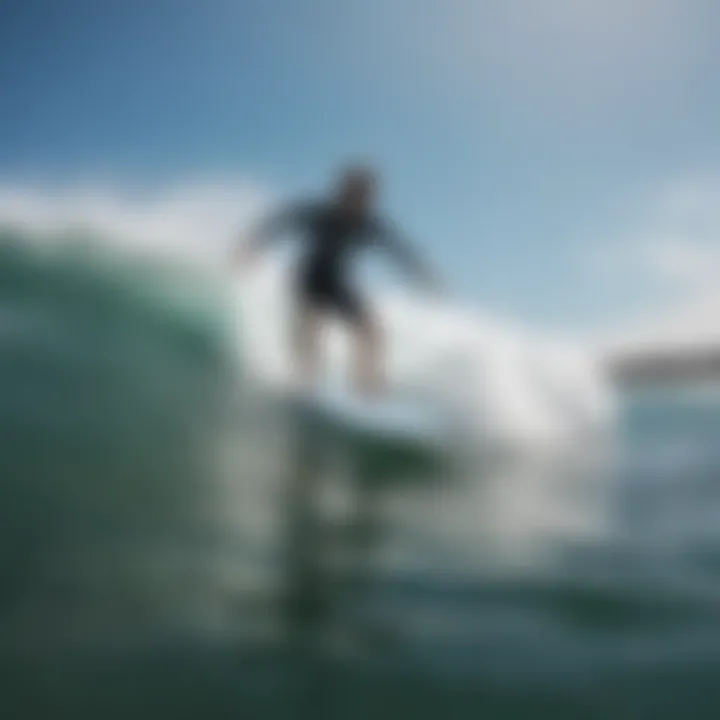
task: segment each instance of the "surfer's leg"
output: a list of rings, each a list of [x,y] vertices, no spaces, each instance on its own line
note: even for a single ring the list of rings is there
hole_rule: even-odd
[[[365,396],[378,396],[384,391],[383,352],[382,332],[378,322],[367,315],[359,322],[355,323],[353,327],[354,341],[354,360],[353,364],[354,384],[358,393]]]
[[[333,296],[335,306],[349,325],[353,339],[352,381],[356,391],[361,395],[369,397],[380,395],[384,389],[384,379],[383,336],[380,324],[361,297],[347,286],[339,286]]]
[[[304,391],[309,391],[315,388],[320,368],[320,355],[319,351],[321,326],[322,319],[319,310],[307,303],[302,302],[297,304],[292,330],[291,347],[294,376],[299,390]]]

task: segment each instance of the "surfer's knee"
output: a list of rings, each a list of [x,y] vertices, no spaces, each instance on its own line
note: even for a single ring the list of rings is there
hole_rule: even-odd
[[[319,321],[314,312],[307,309],[302,309],[297,315],[294,320],[292,330],[292,339],[296,350],[304,354],[314,351],[317,341],[317,337],[319,333]]]
[[[356,350],[354,381],[357,392],[366,397],[373,397],[382,394],[384,387],[384,380],[382,370],[383,363],[381,346],[382,336],[380,327],[371,320],[358,325],[355,331],[357,345]]]
[[[358,342],[365,350],[378,350],[382,343],[382,331],[378,322],[373,318],[369,316],[364,316],[355,324],[355,334]]]

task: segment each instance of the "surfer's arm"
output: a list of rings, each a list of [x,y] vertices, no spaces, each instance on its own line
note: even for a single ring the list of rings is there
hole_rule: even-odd
[[[374,235],[376,244],[382,247],[407,274],[424,287],[438,290],[441,284],[436,274],[413,247],[404,235],[395,224],[386,220],[376,222]]]
[[[285,233],[299,226],[302,222],[306,214],[306,205],[293,204],[285,206],[274,212],[264,217],[243,234],[235,248],[235,260],[241,264],[251,261],[261,254],[264,250]]]

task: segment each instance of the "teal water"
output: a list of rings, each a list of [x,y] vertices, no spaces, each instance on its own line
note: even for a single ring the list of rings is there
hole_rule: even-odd
[[[572,462],[542,457],[460,459],[412,438],[381,437],[326,417],[294,419],[285,407],[262,398],[244,379],[236,356],[232,311],[219,285],[146,264],[74,250],[33,251],[24,239],[6,232],[0,243],[0,707],[2,717],[333,718],[714,718],[720,698],[720,616],[720,452],[720,404],[655,393],[626,397],[619,438],[600,474],[588,472],[589,448],[580,448]],[[323,515],[309,506],[306,490],[322,475],[329,508]]]

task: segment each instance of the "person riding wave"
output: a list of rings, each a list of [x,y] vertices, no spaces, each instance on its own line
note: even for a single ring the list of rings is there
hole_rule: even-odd
[[[319,371],[319,341],[323,322],[332,314],[348,323],[354,342],[353,380],[356,391],[366,396],[377,396],[384,389],[383,366],[383,335],[381,326],[369,303],[349,279],[349,267],[359,251],[368,248],[379,248],[386,251],[415,278],[428,288],[438,290],[438,284],[433,274],[410,247],[392,222],[376,214],[374,210],[379,186],[377,174],[367,166],[351,166],[342,170],[334,192],[330,198],[292,203],[269,215],[251,231],[248,238],[238,249],[236,261],[245,268],[274,240],[288,231],[295,231],[301,237],[304,251],[294,273],[295,310],[292,333],[292,350],[298,372],[298,379],[303,389],[308,390],[315,385]]]

